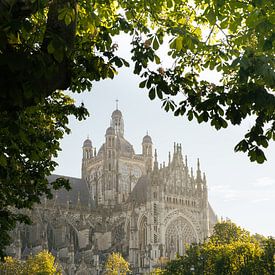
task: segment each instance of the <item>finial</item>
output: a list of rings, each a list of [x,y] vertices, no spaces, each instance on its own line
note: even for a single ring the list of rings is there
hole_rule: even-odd
[[[171,160],[171,152],[169,150],[168,159],[168,163],[170,166]]]
[[[146,135],[148,135],[148,129],[146,132]]]
[[[117,98],[116,100],[116,110],[118,110],[118,104],[119,100]]]
[[[187,154],[186,156],[185,154],[185,162],[186,168],[188,165]]]
[[[174,142],[174,153],[176,150],[176,142]]]
[[[155,158],[155,162],[157,159],[157,149],[155,149],[155,155],[154,153]]]
[[[206,185],[206,175],[207,174],[203,173],[203,184]]]
[[[198,157],[197,162],[197,167],[199,171],[200,169],[200,162]]]

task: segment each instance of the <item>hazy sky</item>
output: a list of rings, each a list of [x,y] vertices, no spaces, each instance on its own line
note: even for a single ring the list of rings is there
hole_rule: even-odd
[[[264,164],[251,163],[245,153],[234,153],[234,147],[250,127],[251,123],[247,120],[241,127],[231,127],[227,129],[218,131],[206,124],[199,124],[194,121],[190,122],[184,117],[175,117],[170,113],[166,113],[161,107],[161,102],[157,100],[152,101],[148,98],[146,90],[138,88],[139,78],[133,75],[130,70],[124,70],[113,80],[107,80],[94,84],[92,91],[77,95],[73,95],[78,103],[83,101],[90,113],[90,117],[85,121],[81,122],[71,119],[70,124],[72,133],[64,138],[61,144],[62,149],[57,160],[59,167],[54,172],[63,175],[80,177],[82,150],[82,143],[89,136],[97,150],[103,144],[106,129],[110,123],[111,114],[115,108],[115,100],[119,98],[119,109],[123,112],[126,139],[133,145],[136,153],[141,153],[141,141],[147,130],[152,138],[155,147],[158,151],[158,157],[159,163],[168,161],[168,152],[173,150],[173,142],[182,143],[183,153],[188,156],[189,167],[196,167],[196,160],[199,156],[201,163],[201,168],[206,174],[209,191],[209,200],[214,210],[218,216],[227,217],[233,221],[251,231],[266,235],[275,235],[275,159],[274,154],[275,144],[271,144],[266,153],[268,161]],[[123,44],[120,51],[126,51]]]

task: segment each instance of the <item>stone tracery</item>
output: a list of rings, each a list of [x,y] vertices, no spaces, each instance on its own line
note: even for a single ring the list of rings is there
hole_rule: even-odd
[[[197,242],[196,232],[195,231],[193,227],[189,221],[183,217],[180,216],[169,223],[166,229],[165,236],[165,241],[167,256],[171,259],[173,259],[177,253],[182,256],[185,250],[186,244],[190,244],[196,242]]]

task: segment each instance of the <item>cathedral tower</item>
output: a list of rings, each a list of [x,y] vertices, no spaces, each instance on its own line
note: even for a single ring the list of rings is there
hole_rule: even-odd
[[[121,111],[117,109],[112,113],[111,125],[115,130],[116,135],[123,137],[124,133],[124,123]]]
[[[89,162],[93,157],[94,156],[93,152],[92,141],[88,138],[84,141],[82,149],[83,153],[82,162],[82,178],[86,177],[85,176],[85,169]]]

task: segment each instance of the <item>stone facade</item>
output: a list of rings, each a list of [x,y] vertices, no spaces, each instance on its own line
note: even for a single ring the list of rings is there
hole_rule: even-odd
[[[10,246],[7,252],[12,255],[21,258],[25,258],[31,253],[35,253],[43,249],[48,249],[55,255],[62,266],[65,274],[101,274],[107,255],[113,251],[119,251],[130,263],[134,274],[147,274],[153,267],[161,265],[161,259],[167,258],[173,259],[177,253],[183,255],[186,245],[195,242],[201,242],[210,235],[213,226],[216,222],[216,217],[208,202],[207,184],[205,175],[201,173],[199,159],[195,174],[188,168],[187,157],[183,158],[181,145],[175,143],[173,153],[169,155],[168,163],[159,164],[157,158],[157,151],[153,151],[153,143],[151,137],[147,134],[142,140],[142,154],[136,154],[133,147],[124,137],[124,123],[122,113],[117,109],[112,114],[110,127],[106,130],[105,141],[97,153],[90,139],[85,140],[83,146],[82,179],[68,178],[71,184],[72,189],[68,192],[64,190],[55,191],[53,200],[43,199],[41,204],[36,206],[30,214],[34,223],[30,226],[20,225],[12,234],[15,242]],[[52,181],[62,176],[52,175],[48,181]]]

